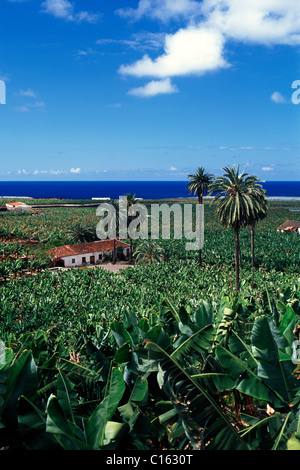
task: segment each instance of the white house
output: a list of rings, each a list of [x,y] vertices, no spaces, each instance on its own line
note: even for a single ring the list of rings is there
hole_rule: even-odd
[[[31,211],[32,209],[33,208],[29,205],[25,203],[21,202],[14,202],[10,203],[7,203],[5,204],[8,211]]]
[[[126,259],[129,259],[130,253],[130,245],[116,239],[112,240],[101,240],[93,242],[62,246],[53,248],[47,252],[51,257],[54,264],[66,267],[75,267],[90,266],[100,264],[105,260],[106,256],[113,257],[114,250],[116,250],[121,246],[123,250],[123,254]]]
[[[99,201],[107,201],[112,199],[108,197],[107,197],[93,197],[92,200]]]
[[[277,230],[278,231],[284,232],[289,231],[298,232],[296,233],[300,234],[300,221],[290,220],[288,220],[278,227]]]

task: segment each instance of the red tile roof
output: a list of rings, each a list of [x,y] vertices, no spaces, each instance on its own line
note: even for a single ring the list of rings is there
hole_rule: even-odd
[[[82,254],[114,250],[114,239],[109,240],[101,240],[93,242],[62,246],[53,248],[53,249],[47,251],[47,253],[51,255],[55,258],[60,258],[68,256],[80,255]],[[131,246],[127,243],[116,240],[115,245],[116,249],[120,246],[126,248]]]
[[[12,203],[7,203],[7,205],[12,206],[26,206],[27,204],[20,202],[10,202]]]
[[[300,221],[290,220],[288,220],[278,227],[277,230],[281,230],[296,231],[299,227],[300,229]]]

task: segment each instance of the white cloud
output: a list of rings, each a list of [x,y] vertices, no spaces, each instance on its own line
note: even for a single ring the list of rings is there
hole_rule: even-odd
[[[98,19],[98,14],[93,13],[85,11],[81,11],[74,16],[74,20],[77,22],[82,23],[80,22],[96,23]]]
[[[222,35],[214,29],[190,27],[186,29],[181,29],[174,34],[166,35],[165,44],[165,53],[154,60],[153,60],[146,54],[142,59],[131,65],[122,65],[119,70],[120,74],[141,77],[150,76],[158,78],[165,78],[175,76],[182,76],[194,74],[199,75],[228,65],[223,56],[224,41]]]
[[[266,167],[262,167],[262,171],[267,172],[272,171],[275,169],[271,166],[264,166]]]
[[[254,147],[250,146],[239,146],[233,147],[235,146],[230,147],[226,146],[219,146],[218,149],[221,150],[228,150],[232,151],[245,150],[254,150]]]
[[[166,34],[162,32],[154,33],[145,31],[143,32],[136,33],[131,36],[131,39],[119,39],[103,38],[96,41],[96,44],[105,46],[106,45],[117,44],[125,46],[127,48],[131,48],[131,49],[144,51],[149,50],[156,50],[163,47]]]
[[[122,16],[131,18],[134,20],[138,20],[145,16],[147,16],[153,19],[158,19],[165,22],[174,19],[185,18],[194,14],[198,12],[199,8],[199,2],[192,0],[140,0],[137,9],[130,8],[120,9],[119,8],[118,13]]]
[[[138,77],[167,78],[178,76],[200,75],[230,66],[225,57],[225,47],[232,40],[250,44],[257,44],[273,46],[282,44],[291,46],[300,44],[300,4],[299,0],[227,0],[140,0],[136,9],[130,8],[118,10],[120,15],[139,20],[144,16],[165,22],[171,20],[181,20],[182,28],[173,34],[165,34],[164,53],[153,59],[147,54],[132,64],[123,64],[119,69],[120,74]],[[281,96],[275,94],[272,98],[276,103],[283,102]]]
[[[19,96],[28,97],[36,98],[36,96],[35,92],[34,92],[30,89],[26,90],[23,91],[22,89],[19,93]]]
[[[20,106],[16,108],[15,109],[16,112],[25,113],[27,113],[34,109],[42,109],[47,105],[42,101],[38,101],[34,103],[28,103],[24,105]]]
[[[42,7],[45,13],[47,13],[59,18],[71,19],[72,17],[73,12],[74,8],[72,4],[67,0],[46,0],[42,3]]]
[[[95,52],[92,48],[89,48],[85,50],[78,50],[76,54],[77,57],[84,57],[89,56],[95,54],[96,54],[96,50]]]
[[[176,167],[172,166],[171,166],[169,170],[172,171],[178,171],[178,169]]]
[[[18,169],[17,174],[22,175],[35,175],[33,176],[49,174],[52,175],[57,176],[65,174],[65,175],[70,174],[80,174],[81,172],[81,168],[71,168],[68,172],[68,170],[55,169],[45,170],[33,169],[35,170]]]
[[[65,170],[55,169],[57,170],[52,169],[48,170],[40,170],[36,169],[32,171],[29,171],[25,169],[19,169],[17,173],[19,174],[30,175],[30,174],[34,175],[45,174],[58,175],[71,173],[72,174],[78,174],[81,172],[81,168],[71,168],[69,171]]]
[[[79,50],[78,49],[77,55],[80,56],[87,56],[88,54],[88,52],[87,51]]]
[[[4,81],[5,82],[9,82],[9,75],[4,73],[3,74],[1,70],[0,73],[0,80]]]
[[[277,104],[286,103],[286,100],[279,92],[275,91],[276,92],[273,92],[270,99],[275,103]]]
[[[219,29],[226,37],[236,39],[245,42],[249,42],[274,45],[279,44],[288,44],[292,45],[300,43],[300,4],[298,0],[256,0],[204,0],[202,7],[202,11],[206,18],[207,23]]]
[[[68,21],[82,23],[80,22],[85,22],[94,23],[98,20],[98,15],[85,11],[81,11],[77,13],[74,12],[74,5],[68,0],[45,0],[42,4],[42,11],[55,17],[58,18],[64,19]]]
[[[50,172],[47,170],[34,170],[33,173],[33,175],[43,174],[47,174]]]
[[[205,0],[201,1],[191,0],[140,0],[136,9],[119,9],[119,14],[137,20],[145,16],[154,19],[165,21],[172,19],[184,19],[189,23],[206,25],[215,28],[228,37],[243,41],[268,44],[300,44],[300,4],[299,0],[245,0]]]
[[[168,94],[177,93],[178,91],[177,87],[172,84],[170,79],[168,77],[167,79],[155,81],[155,80],[150,82],[144,86],[136,88],[129,90],[128,94],[133,95],[140,97],[152,97],[161,94]]]
[[[52,169],[48,172],[52,175],[56,175],[65,174],[67,173],[67,171],[61,170],[54,170]]]

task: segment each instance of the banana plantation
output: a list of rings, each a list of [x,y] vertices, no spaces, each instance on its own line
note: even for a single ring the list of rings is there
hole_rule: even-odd
[[[214,208],[207,204],[205,236],[200,265],[197,252],[185,252],[183,240],[164,240],[159,243],[159,257],[144,257],[152,262],[136,263],[135,267],[115,273],[95,268],[77,269],[55,272],[49,270],[45,250],[67,240],[69,228],[77,222],[93,223],[95,216],[91,209],[46,209],[44,218],[26,214],[1,214],[0,278],[0,448],[12,450],[194,451],[203,450],[300,450],[300,278],[299,235],[295,233],[279,234],[275,227],[290,217],[291,203],[273,203],[269,209],[269,215],[257,225],[255,240],[255,266],[251,254],[251,233],[247,227],[240,231],[239,276],[240,286],[236,289],[234,232],[219,225]],[[143,254],[137,241],[133,248]]]

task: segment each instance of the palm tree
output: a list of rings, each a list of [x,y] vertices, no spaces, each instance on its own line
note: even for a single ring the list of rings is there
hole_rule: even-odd
[[[224,167],[224,175],[216,178],[211,186],[211,190],[215,195],[212,203],[217,203],[217,213],[223,225],[234,230],[235,238],[235,263],[236,289],[238,292],[240,287],[239,274],[239,256],[240,250],[239,235],[240,229],[248,225],[254,213],[254,207],[256,203],[249,193],[249,191],[254,188],[257,178],[246,173],[239,173],[239,167]]]
[[[162,247],[155,241],[151,239],[148,240],[144,240],[139,244],[135,250],[135,259],[138,264],[151,264],[158,263],[164,260],[164,251]]]
[[[135,194],[129,193],[128,193],[125,195],[127,199],[128,218],[128,222],[129,224],[132,220],[133,215],[132,208],[136,201]],[[133,257],[133,246],[132,239],[130,236],[130,261],[132,261]]]
[[[130,214],[130,207],[134,205],[136,201],[136,194],[129,193],[125,194],[125,195],[127,199],[127,205],[129,216]]]
[[[67,235],[69,239],[72,244],[91,242],[96,240],[96,232],[95,227],[90,226],[80,222],[78,222],[74,224],[67,230]]]
[[[198,202],[201,206],[203,203],[203,196],[208,192],[213,180],[213,174],[207,173],[203,167],[198,167],[196,171],[193,174],[189,174],[188,177],[190,180],[186,187],[189,189],[190,194],[193,193],[198,196]],[[199,247],[199,263],[201,266],[202,260],[202,251]]]
[[[116,235],[116,237],[119,237],[120,228],[120,224],[122,221],[123,214],[120,213],[119,202],[119,200],[111,200],[108,204],[114,208],[114,209],[115,210],[110,213],[110,217],[108,221],[108,230],[114,232]]]
[[[260,180],[257,178],[253,185],[249,190],[249,194],[253,201],[253,210],[250,216],[249,223],[251,230],[251,249],[252,265],[253,273],[255,268],[254,244],[255,238],[255,227],[256,223],[265,218],[267,214],[268,204],[266,197],[266,192],[261,185],[257,184]]]

